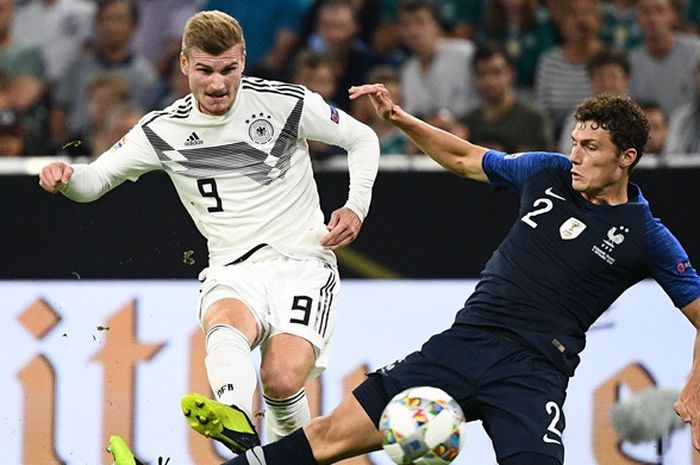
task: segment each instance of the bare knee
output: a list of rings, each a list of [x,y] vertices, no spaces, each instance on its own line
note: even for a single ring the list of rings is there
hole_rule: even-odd
[[[277,399],[287,398],[299,392],[304,385],[315,362],[315,351],[310,342],[298,336],[284,333],[272,336],[263,348],[262,361],[260,372],[261,379],[265,395]]]
[[[202,320],[202,325],[205,331],[208,331],[215,326],[220,325],[227,325],[237,329],[243,333],[251,346],[257,338],[258,331],[257,322],[250,311],[245,304],[238,300],[229,298],[225,298],[217,301],[210,305],[204,314]]]
[[[301,366],[293,364],[289,365],[277,363],[275,364],[263,364],[260,375],[264,393],[267,396],[276,399],[282,399],[287,398],[299,392],[305,383],[309,370],[308,366]]]

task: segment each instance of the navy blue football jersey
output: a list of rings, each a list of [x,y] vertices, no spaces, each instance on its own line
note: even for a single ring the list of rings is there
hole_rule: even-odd
[[[505,328],[518,334],[568,375],[572,375],[579,362],[579,354],[585,346],[585,333],[598,317],[628,288],[645,278],[655,278],[677,307],[683,307],[700,296],[700,279],[679,242],[659,220],[653,217],[649,205],[638,186],[629,183],[627,203],[613,206],[592,204],[572,188],[569,159],[559,154],[535,152],[509,155],[490,150],[483,158],[483,167],[493,187],[520,192],[521,199],[518,218],[505,239],[486,264],[478,284],[457,317],[459,323]]]

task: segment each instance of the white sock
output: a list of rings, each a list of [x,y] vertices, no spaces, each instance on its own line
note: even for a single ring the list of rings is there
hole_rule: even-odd
[[[218,401],[227,405],[234,405],[243,410],[253,421],[252,410],[253,395],[257,384],[257,373],[250,356],[251,350],[247,339],[243,333],[229,325],[214,325],[207,333],[205,345],[207,354],[205,360],[209,383]]]
[[[265,417],[266,436],[267,442],[275,441],[291,433],[306,424],[310,419],[310,411],[304,387],[299,392],[287,398],[281,399],[276,399],[263,395],[263,398],[266,405]]]

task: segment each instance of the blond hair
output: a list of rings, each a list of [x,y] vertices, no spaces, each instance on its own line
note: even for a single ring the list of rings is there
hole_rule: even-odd
[[[211,55],[219,55],[235,45],[240,44],[245,48],[245,42],[242,29],[238,21],[228,14],[215,10],[209,11],[202,11],[195,14],[187,21],[184,30],[182,42],[182,52],[187,55],[192,48],[197,48]]]

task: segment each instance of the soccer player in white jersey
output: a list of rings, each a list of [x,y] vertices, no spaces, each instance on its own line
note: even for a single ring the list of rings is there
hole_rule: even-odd
[[[88,165],[53,162],[42,168],[39,184],[50,193],[60,192],[75,202],[92,202],[127,179],[133,181],[146,172],[163,169],[171,178],[183,204],[208,242],[209,266],[201,272],[198,316],[206,336],[206,365],[209,381],[217,401],[191,392],[182,398],[182,410],[191,426],[202,434],[217,439],[237,454],[260,443],[251,419],[253,396],[258,376],[250,354],[254,348],[261,347],[260,377],[263,389],[267,438],[273,440],[294,431],[311,419],[303,384],[308,378],[317,376],[327,363],[329,339],[333,331],[339,282],[334,249],[350,244],[357,236],[368,210],[378,163],[379,143],[372,130],[302,86],[243,76],[246,55],[243,32],[235,18],[217,11],[201,11],[191,17],[186,25],[182,40],[181,69],[188,76],[191,93],[163,110],[149,113],[117,144]],[[348,153],[350,181],[347,203],[333,212],[325,225],[308,153],[307,138],[344,147]]]

